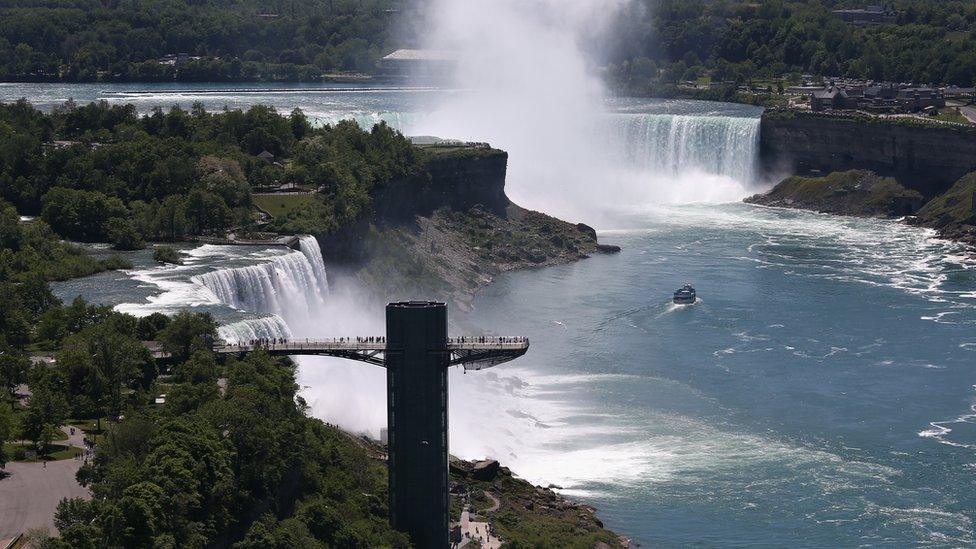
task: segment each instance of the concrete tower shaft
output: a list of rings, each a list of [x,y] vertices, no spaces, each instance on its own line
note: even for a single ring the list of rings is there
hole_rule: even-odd
[[[385,359],[387,371],[389,451],[390,516],[393,527],[408,533],[416,547],[448,548],[449,503],[448,488],[448,391],[447,372],[450,359],[447,332],[447,309],[445,304],[433,302],[400,302],[388,304],[386,311],[387,331]]]

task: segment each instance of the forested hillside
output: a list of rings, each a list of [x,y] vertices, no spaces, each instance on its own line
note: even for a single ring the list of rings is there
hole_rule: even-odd
[[[845,23],[831,12],[835,9],[863,8],[871,2],[825,0],[821,1],[745,0],[638,0],[630,4],[618,23],[616,58],[608,70],[617,85],[637,88],[658,77],[666,81],[695,80],[707,75],[713,80],[744,80],[795,73],[868,78],[880,80],[972,86],[976,73],[976,3],[961,1],[898,0],[883,3],[895,12],[895,22],[862,26]]]
[[[371,72],[377,58],[390,49],[391,19],[396,17],[398,0],[210,0],[13,0],[0,3],[0,81],[170,81],[317,80],[324,72],[341,71]]]
[[[218,0],[10,0],[0,6],[0,81],[314,81],[331,72],[374,73],[378,57],[410,41],[412,37],[396,35],[419,2],[401,0]],[[972,86],[976,71],[976,4],[959,0],[946,1],[898,0],[884,4],[895,13],[894,22],[867,26],[846,24],[830,12],[835,9],[862,8],[867,4],[852,0],[761,0],[637,0],[627,3],[614,26],[608,74],[617,86],[634,88],[655,80],[744,80],[795,73]]]

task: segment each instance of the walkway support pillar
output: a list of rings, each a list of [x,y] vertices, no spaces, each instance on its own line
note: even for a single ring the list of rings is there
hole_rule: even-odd
[[[387,333],[385,360],[387,369],[389,498],[390,521],[393,528],[408,533],[414,546],[428,548],[449,548],[448,400],[447,372],[450,358],[447,334],[447,309],[445,303],[413,301],[388,304],[386,309]]]

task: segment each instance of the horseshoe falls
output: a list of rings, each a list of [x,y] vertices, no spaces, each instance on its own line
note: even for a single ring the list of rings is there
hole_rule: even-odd
[[[620,160],[630,167],[662,178],[680,178],[691,171],[728,177],[741,182],[752,182],[756,177],[759,142],[759,119],[750,117],[708,116],[662,114],[611,114],[609,118],[611,148],[620,153]]]

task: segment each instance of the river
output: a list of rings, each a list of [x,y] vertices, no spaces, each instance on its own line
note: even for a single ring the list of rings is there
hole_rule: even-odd
[[[602,241],[623,246],[621,254],[595,257],[569,265],[512,273],[499,278],[476,300],[473,312],[453,315],[452,332],[527,335],[533,344],[525,358],[484,372],[451,374],[451,449],[464,458],[495,456],[527,479],[559,485],[565,493],[597,506],[607,526],[652,546],[976,546],[976,470],[976,263],[957,245],[935,239],[931,232],[894,223],[749,206],[732,200],[754,191],[759,111],[748,107],[697,102],[620,99],[611,102],[601,130],[621,170],[606,174],[607,184],[626,187],[627,200],[596,220]],[[155,267],[146,251],[133,254],[135,269],[58,284],[55,291],[66,299],[78,294],[139,314],[191,305],[216,313],[226,338],[290,332],[293,337],[382,333],[382,310],[339,276],[326,288],[327,262],[308,241],[301,251],[210,246],[189,249],[185,267]],[[322,124],[350,116],[366,125],[381,119],[405,130],[423,123],[425,103],[434,95],[460,92],[421,90],[303,90],[295,85],[244,93],[215,87],[4,85],[0,97],[29,96],[48,108],[67,97],[135,102],[141,109],[200,100],[211,107],[271,103],[285,110],[300,106]],[[376,436],[385,419],[382,370],[360,364],[301,358],[300,383],[315,415]],[[695,283],[701,300],[693,306],[672,306],[669,293],[686,281]],[[513,194],[543,207],[523,173],[516,170]]]

